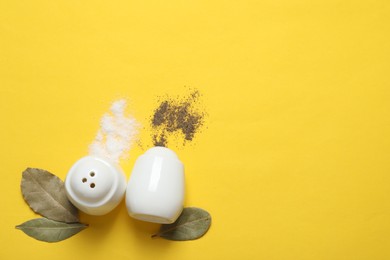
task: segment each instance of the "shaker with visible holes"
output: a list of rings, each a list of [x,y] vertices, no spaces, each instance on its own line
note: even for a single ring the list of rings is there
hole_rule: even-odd
[[[94,156],[86,156],[75,163],[69,171],[65,181],[65,187],[68,198],[77,208],[86,213],[92,215],[102,215],[106,214],[115,208],[119,204],[123,197],[126,189],[126,178],[119,166],[115,165],[106,159]]]

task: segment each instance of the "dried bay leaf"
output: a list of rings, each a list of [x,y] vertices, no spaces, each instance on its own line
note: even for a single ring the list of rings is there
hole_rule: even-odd
[[[178,241],[193,240],[202,237],[208,230],[211,224],[211,218],[210,214],[206,211],[202,209],[193,207],[184,208],[182,213],[179,217],[174,223],[170,224],[166,224],[162,225],[159,232],[151,237],[161,237],[165,239]]]
[[[77,208],[69,201],[66,195],[65,189],[63,181],[51,173],[45,170],[34,168],[28,168],[22,173],[21,190],[24,198],[33,211],[43,216],[52,220],[70,223],[78,222],[79,221]]]
[[[33,219],[26,222],[20,225],[16,226],[16,228],[21,230],[29,236],[41,241],[50,242],[56,242],[64,240],[76,234],[84,229],[89,226],[81,223],[66,223],[55,221],[45,218],[39,218],[37,219]]]

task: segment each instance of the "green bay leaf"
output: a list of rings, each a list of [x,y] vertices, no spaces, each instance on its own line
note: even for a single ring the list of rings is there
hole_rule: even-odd
[[[160,237],[165,239],[179,241],[192,240],[197,239],[203,236],[208,230],[211,224],[211,215],[206,211],[202,209],[193,207],[183,208],[183,211],[179,217],[174,223],[170,224],[163,224],[160,229],[158,233],[151,237]]]
[[[21,189],[23,197],[33,211],[47,218],[57,221],[71,223],[79,221],[77,208],[71,204],[66,195],[65,189],[63,181],[53,174],[45,170],[34,168],[28,168],[22,173]]]
[[[41,241],[50,242],[56,242],[61,241],[70,237],[76,234],[81,231],[87,227],[87,225],[80,223],[66,223],[55,221],[45,218],[39,218],[37,219],[33,219],[26,222],[20,225],[16,226],[16,228],[21,230],[29,236]]]

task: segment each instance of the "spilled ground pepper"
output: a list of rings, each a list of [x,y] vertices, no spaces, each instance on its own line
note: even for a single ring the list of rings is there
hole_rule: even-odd
[[[188,96],[183,99],[165,98],[156,109],[151,119],[153,145],[167,147],[168,137],[169,135],[177,133],[182,133],[184,137],[184,143],[191,141],[204,123],[205,112],[195,108],[200,96],[199,90],[193,90]]]

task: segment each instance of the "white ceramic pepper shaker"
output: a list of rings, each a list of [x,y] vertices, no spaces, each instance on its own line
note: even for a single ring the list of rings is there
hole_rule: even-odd
[[[173,151],[164,147],[153,147],[148,150],[138,158],[132,171],[126,192],[126,204],[129,215],[134,218],[145,221],[166,224],[173,223],[178,217],[183,210],[184,194],[184,166]]]
[[[91,215],[102,215],[106,214],[115,208],[120,202],[124,196],[126,188],[126,178],[122,171],[119,167],[108,160],[94,156],[86,156],[77,161],[70,169],[66,177],[65,184],[65,188],[68,199],[79,209],[84,212]]]

